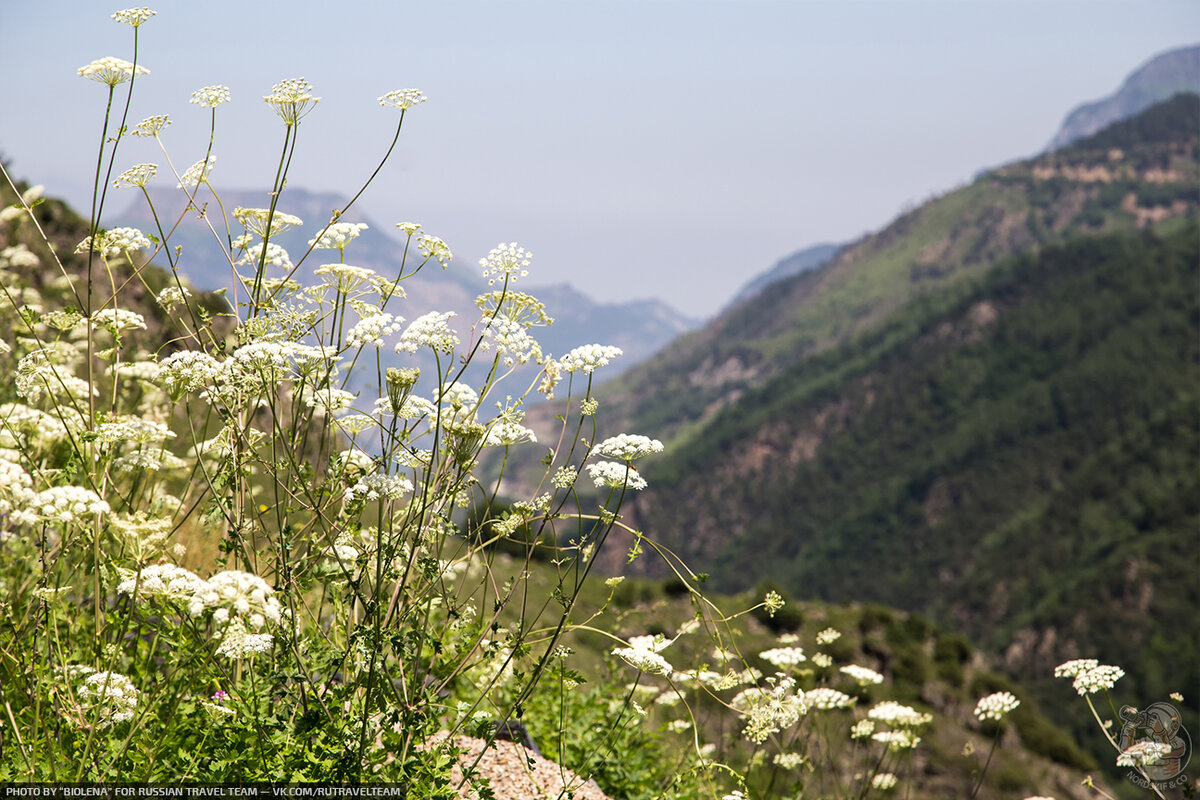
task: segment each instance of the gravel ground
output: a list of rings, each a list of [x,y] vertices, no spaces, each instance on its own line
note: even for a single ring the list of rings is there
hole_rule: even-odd
[[[480,778],[489,778],[496,797],[502,800],[611,800],[592,782],[583,780],[570,771],[547,759],[526,750],[522,745],[498,739],[490,750],[484,740],[462,736],[454,737],[455,744],[465,752],[459,758],[459,764],[469,766],[479,759],[475,767]],[[459,797],[472,800],[479,796],[463,780],[461,768],[457,765],[452,768],[454,786],[459,787]]]

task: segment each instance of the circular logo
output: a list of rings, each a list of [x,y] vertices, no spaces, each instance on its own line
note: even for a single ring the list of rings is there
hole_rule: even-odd
[[[1169,781],[1182,773],[1190,759],[1191,743],[1188,733],[1181,723],[1181,715],[1173,705],[1165,702],[1157,702],[1140,711],[1130,706],[1121,707],[1120,716],[1124,722],[1118,743],[1123,751],[1142,742],[1164,744],[1168,749],[1167,753],[1154,763],[1140,768],[1145,777],[1152,782]]]

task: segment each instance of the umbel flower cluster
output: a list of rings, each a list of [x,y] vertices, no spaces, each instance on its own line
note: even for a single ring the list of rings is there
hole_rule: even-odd
[[[432,734],[471,732],[480,721],[518,715],[569,630],[582,583],[605,540],[643,541],[619,519],[621,496],[647,484],[632,462],[664,449],[650,436],[622,435],[598,442],[593,374],[621,356],[621,349],[596,343],[553,355],[538,342],[539,329],[553,322],[539,301],[516,288],[532,269],[532,254],[515,242],[502,243],[480,259],[477,309],[423,308],[407,299],[406,285],[428,265],[454,269],[452,247],[417,223],[400,222],[390,256],[366,264],[368,228],[349,206],[315,221],[289,212],[288,159],[254,206],[226,203],[211,180],[224,141],[222,119],[235,95],[226,85],[204,84],[189,97],[210,144],[182,159],[167,154],[166,115],[122,121],[129,96],[151,72],[135,61],[105,56],[77,70],[100,85],[95,112],[105,121],[96,179],[152,202],[155,181],[175,184],[189,209],[174,219],[152,206],[153,231],[105,225],[107,192],[71,249],[51,246],[36,218],[41,191],[5,184],[0,229],[0,363],[14,378],[0,388],[0,563],[6,651],[28,654],[0,666],[7,717],[0,774],[42,775],[40,764],[79,765],[73,780],[202,776],[412,779],[448,769],[450,742],[434,747]],[[321,99],[308,80],[293,77],[260,94],[264,125],[291,151]],[[528,610],[529,565],[498,566],[494,549],[508,539],[552,565],[554,610]],[[199,293],[186,279],[198,253],[176,233],[196,224],[227,267],[231,284],[220,294]],[[427,97],[407,87],[380,95],[381,118],[399,134]],[[500,494],[512,450],[548,490],[517,501]],[[567,395],[557,431],[526,426],[524,404],[553,398]],[[112,16],[142,37],[160,20],[150,8],[130,8]],[[655,644],[638,642],[628,655],[644,665]],[[576,484],[581,473],[599,480],[606,493]],[[52,726],[42,715],[47,709],[67,710]],[[560,443],[539,466],[544,440]]]
[[[134,61],[104,56],[77,71],[98,84],[95,115],[105,121],[93,182],[152,201],[155,180],[178,188],[185,210],[172,217],[151,205],[152,230],[106,226],[106,191],[71,249],[45,237],[39,187],[0,187],[0,364],[13,378],[0,385],[0,706],[0,773],[32,780],[387,781],[406,786],[411,797],[504,796],[465,764],[451,785],[461,734],[489,736],[548,697],[560,704],[595,680],[606,726],[589,755],[609,753],[622,732],[658,718],[685,766],[662,787],[662,795],[755,798],[747,776],[758,770],[856,798],[893,791],[912,767],[932,714],[886,699],[887,675],[835,657],[842,632],[830,626],[808,639],[787,633],[758,653],[742,654],[725,615],[697,588],[702,579],[622,516],[623,498],[648,487],[663,442],[641,433],[608,433],[592,382],[623,352],[598,342],[551,354],[538,338],[552,319],[540,301],[519,289],[535,262],[518,242],[499,243],[471,269],[482,290],[472,308],[427,308],[409,297],[426,268],[458,269],[450,244],[413,221],[396,222],[397,243],[380,259],[380,233],[353,219],[353,202],[318,220],[293,214],[288,175],[309,115],[325,107],[306,78],[284,79],[253,100],[285,154],[255,204],[235,207],[212,183],[230,102],[246,102],[226,85],[204,84],[189,97],[209,144],[178,159],[167,151],[168,116],[119,119],[148,70],[136,61],[137,38],[160,21],[150,8],[129,8],[112,16],[132,28]],[[674,634],[630,632],[606,612],[622,580],[611,576],[602,607],[579,610],[599,558],[615,550],[631,561],[653,550],[680,579],[695,615]],[[692,709],[706,706],[738,718],[730,730],[752,756],[735,770]],[[429,98],[406,87],[377,98],[393,145]],[[187,282],[198,241],[209,243],[231,280],[220,293],[200,292]],[[1067,669],[1082,694],[1113,686],[1121,671],[1089,661]],[[606,674],[584,676],[567,637],[582,632],[578,642],[600,639]],[[980,699],[976,717],[997,721],[1017,704],[1003,693]],[[756,608],[774,616],[786,601],[771,591]],[[526,414],[526,405],[553,400],[560,414]],[[384,174],[390,147],[356,193]],[[1123,756],[1149,764],[1157,750],[1144,746]],[[822,771],[846,750],[847,773]],[[202,225],[201,237],[183,239],[187,225]]]

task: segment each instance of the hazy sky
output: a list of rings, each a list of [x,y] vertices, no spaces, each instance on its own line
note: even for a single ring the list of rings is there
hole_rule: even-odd
[[[150,6],[160,13],[141,28],[139,61],[153,73],[137,82],[130,120],[165,112],[174,120],[164,139],[180,170],[202,157],[208,136],[208,111],[187,103],[193,90],[212,83],[230,86],[234,102],[218,108],[213,182],[221,187],[269,189],[283,139],[283,126],[262,99],[281,78],[306,77],[324,100],[301,124],[291,183],[316,190],[355,191],[387,148],[399,111],[380,108],[375,98],[394,88],[420,88],[431,100],[408,113],[398,151],[359,206],[382,225],[413,219],[451,244],[458,269],[470,269],[498,241],[517,241],[534,253],[530,285],[569,281],[601,301],[657,297],[694,316],[714,312],[748,279],[797,249],[819,242],[847,240],[885,225],[900,209],[966,182],[980,170],[1042,150],[1073,106],[1112,93],[1128,73],[1162,51],[1200,41],[1200,4],[1192,0],[1050,0],[619,2],[332,2],[241,0],[170,1]],[[91,0],[0,0],[0,148],[15,172],[86,210],[106,88],[77,76],[76,68],[104,55],[131,59],[132,29],[108,18],[118,7]],[[117,170],[142,161],[164,162],[151,142],[123,143]],[[131,190],[119,191],[113,208],[132,202]]]

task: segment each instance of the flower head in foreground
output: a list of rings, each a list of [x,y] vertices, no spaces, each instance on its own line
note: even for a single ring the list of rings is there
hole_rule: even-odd
[[[648,486],[646,482],[635,469],[628,465],[615,462],[603,461],[588,465],[585,468],[597,487],[620,488],[624,487],[634,490],[640,490]]]
[[[805,656],[802,649],[797,647],[782,647],[767,650],[760,653],[759,657],[780,669],[791,666],[795,666],[806,660]]]
[[[112,672],[92,672],[85,678],[83,684],[77,689],[77,695],[86,712],[98,714],[100,725],[108,726],[132,719],[139,701],[140,694],[129,678],[121,674]]]
[[[664,449],[661,441],[641,435],[631,434],[620,434],[605,440],[598,445],[595,452],[604,457],[630,461],[655,453],[661,453]]]
[[[884,679],[882,675],[873,670],[855,665],[848,665],[841,668],[840,671],[854,679],[859,686],[864,686],[882,683]]]
[[[272,106],[281,119],[289,126],[297,124],[301,118],[311,111],[321,98],[313,96],[311,84],[303,78],[285,80],[273,86],[271,94],[263,97],[265,101]]]
[[[921,738],[907,730],[897,730],[895,731],[885,731],[877,732],[871,735],[872,740],[879,742],[887,746],[890,751],[894,752],[913,749],[920,743]]]
[[[149,70],[139,65],[135,65],[122,59],[113,57],[105,57],[93,61],[77,70],[78,74],[83,77],[112,87],[130,81],[135,74],[149,74]]]
[[[164,128],[172,123],[167,115],[155,115],[145,119],[137,125],[134,129],[130,131],[130,136],[141,137],[156,137]]]
[[[1115,764],[1119,767],[1142,767],[1154,765],[1172,751],[1171,745],[1162,742],[1142,741],[1129,746],[1118,756]]]
[[[492,249],[486,258],[480,260],[483,277],[488,278],[489,285],[493,285],[497,279],[505,280],[511,282],[528,275],[527,268],[533,255],[513,242],[508,244],[503,243]]]
[[[919,712],[911,707],[891,701],[885,701],[878,704],[868,712],[868,719],[899,727],[918,727],[927,724],[933,720],[930,714]]]
[[[157,172],[157,165],[150,163],[142,163],[127,169],[116,178],[113,184],[115,188],[122,188],[145,187]]]
[[[308,244],[315,249],[336,249],[341,251],[363,231],[368,229],[368,225],[364,223],[345,223],[339,222],[330,224],[324,232],[319,237],[309,240]]]
[[[1100,664],[1097,659],[1077,659],[1066,662],[1055,668],[1054,677],[1067,678],[1073,678],[1086,671],[1094,668]]]
[[[198,161],[186,170],[176,187],[179,188],[189,188],[198,186],[201,183],[207,183],[216,160],[216,156],[211,154],[204,160]]]
[[[612,359],[622,355],[623,351],[619,347],[591,344],[578,347],[567,353],[559,362],[562,371],[569,373],[580,372],[591,374],[596,369],[610,363]]]
[[[121,10],[116,12],[112,15],[112,19],[120,23],[128,24],[136,28],[158,13],[147,7],[136,7]]]
[[[790,727],[809,711],[803,693],[795,691],[795,680],[789,677],[775,676],[766,680],[770,688],[752,687],[741,692],[730,701],[730,705],[746,717],[746,725],[742,734],[754,743],[761,744],[773,733]]]
[[[230,102],[230,91],[227,86],[217,85],[203,87],[193,92],[189,103],[196,104],[203,107],[214,108],[223,103]]]
[[[273,237],[289,229],[303,225],[303,221],[299,217],[276,210],[272,215],[270,209],[235,207],[234,216],[245,228],[247,232],[262,238],[268,238]],[[270,221],[268,237],[268,220]]]
[[[877,773],[872,779],[872,788],[885,791],[892,789],[897,785],[898,780],[897,775],[890,773]]]
[[[826,628],[818,633],[816,636],[816,642],[820,645],[825,645],[830,644],[840,638],[842,634],[834,628]]]
[[[437,260],[443,269],[447,269],[452,259],[452,252],[446,243],[438,237],[424,234],[418,238],[418,248],[426,260],[432,259]],[[401,223],[397,226],[402,228],[405,223]]]
[[[634,636],[629,641],[629,647],[614,648],[612,654],[621,658],[631,665],[643,672],[654,674],[670,674],[674,669],[659,653],[672,642],[660,635],[655,636]]]
[[[408,89],[394,90],[378,98],[378,101],[381,106],[391,106],[404,111],[419,104],[427,101],[427,97],[419,89]]]
[[[104,515],[110,512],[110,506],[94,492],[87,488],[74,486],[58,486],[39,492],[33,500],[33,505],[37,508],[40,518],[50,525],[62,527],[76,522],[80,522]]]
[[[1125,675],[1124,671],[1119,667],[1107,665],[1099,665],[1080,673],[1076,676],[1073,685],[1078,694],[1082,695],[1095,693],[1102,690],[1112,688],[1119,679]]]
[[[85,237],[75,248],[76,254],[85,254],[92,250],[98,253],[105,258],[114,258],[131,251],[138,251],[150,248],[153,243],[139,230],[134,228],[123,227],[101,232],[95,237]]]
[[[1021,704],[1015,696],[1008,692],[998,692],[986,696],[980,699],[975,707],[974,714],[980,721],[991,720],[999,721]]]
[[[460,342],[456,333],[448,324],[449,317],[455,316],[455,312],[430,312],[413,321],[405,331],[395,349],[397,353],[403,352],[414,353],[424,347],[429,347],[438,352],[450,354]]]
[[[847,708],[854,705],[855,699],[841,692],[827,687],[818,687],[804,693],[805,702],[812,708],[824,710]]]

